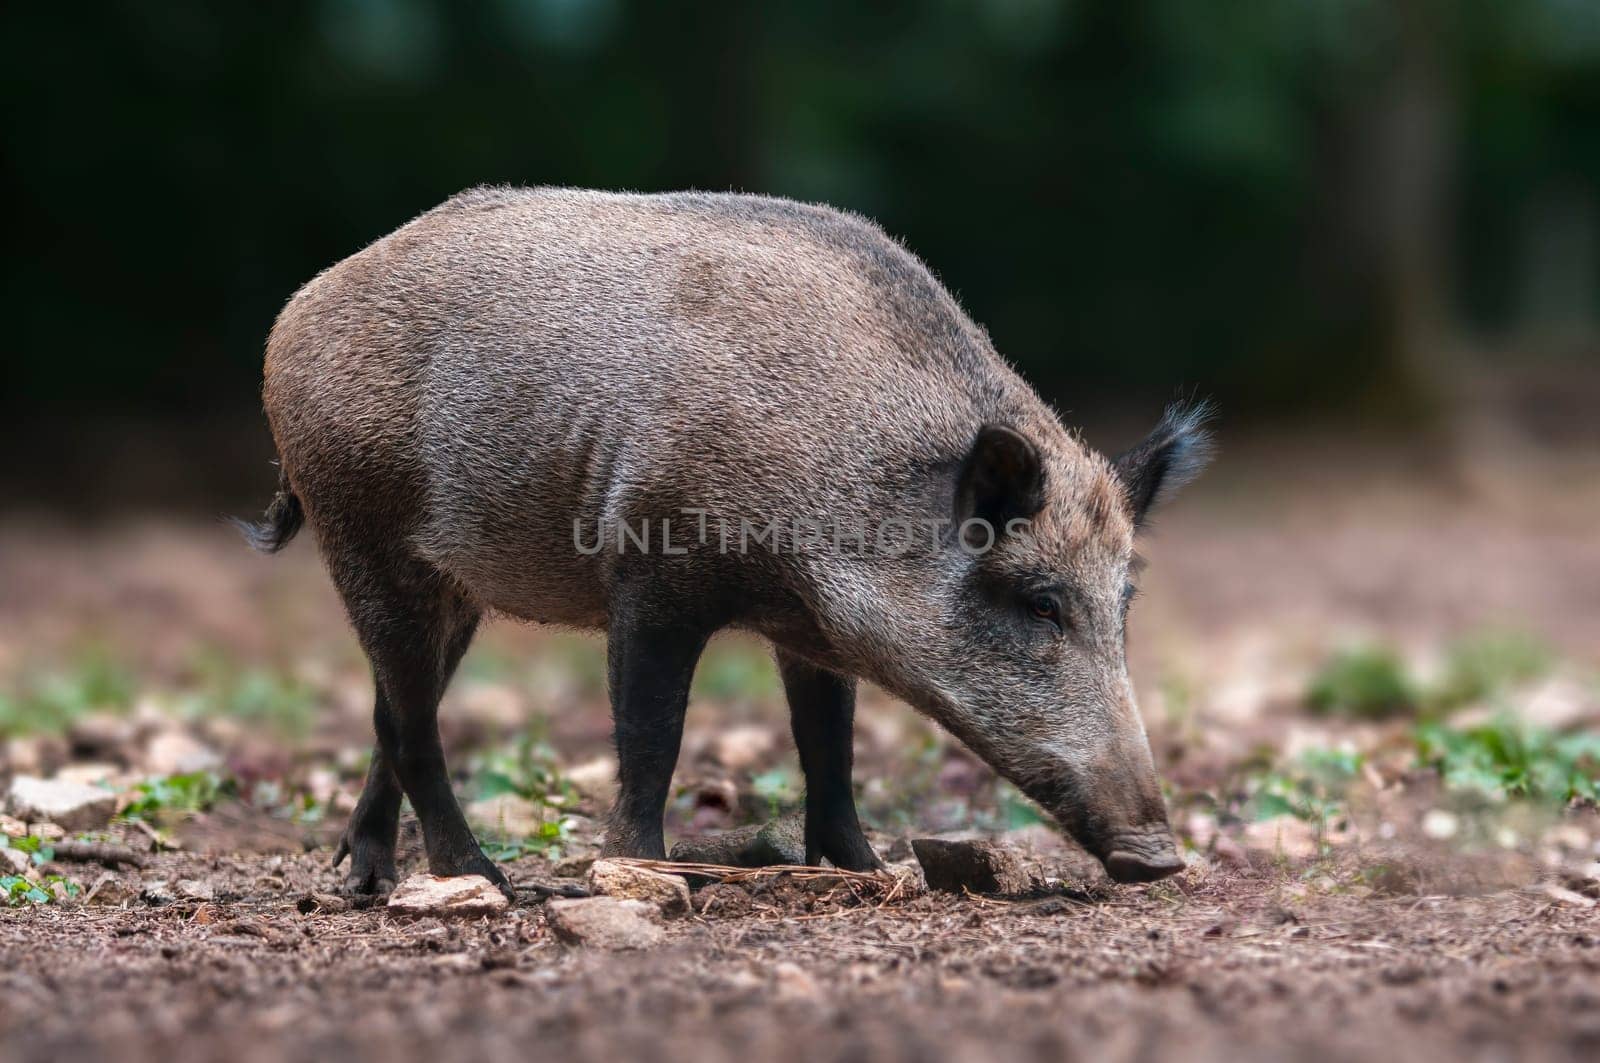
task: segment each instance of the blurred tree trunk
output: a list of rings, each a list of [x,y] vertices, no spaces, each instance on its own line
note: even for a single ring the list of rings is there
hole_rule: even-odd
[[[1397,54],[1386,98],[1375,101],[1376,167],[1372,201],[1376,207],[1379,316],[1385,345],[1399,382],[1428,408],[1447,414],[1458,398],[1463,349],[1452,338],[1447,308],[1449,285],[1448,221],[1455,117],[1442,37],[1449,32],[1448,13],[1431,0],[1404,0],[1396,5]]]

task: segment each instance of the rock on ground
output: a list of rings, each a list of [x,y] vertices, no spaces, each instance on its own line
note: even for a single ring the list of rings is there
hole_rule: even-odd
[[[659,917],[657,909],[647,902],[611,897],[592,897],[580,899],[552,899],[545,904],[546,920],[554,935],[565,943],[613,950],[644,949],[660,943],[665,932],[656,921]]]
[[[939,890],[988,894],[1021,894],[1035,889],[1038,883],[1015,854],[991,842],[983,840],[947,840],[924,838],[913,840],[911,844],[929,887]]]
[[[774,820],[764,825],[750,825],[714,835],[682,839],[672,847],[670,858],[675,861],[743,867],[760,867],[784,864],[804,865],[806,861],[803,815],[797,813]]]
[[[472,917],[499,913],[507,909],[510,902],[495,884],[481,876],[440,877],[429,874],[416,874],[402,881],[390,895],[387,906],[393,914]]]
[[[603,859],[593,862],[585,878],[594,895],[642,901],[653,905],[664,915],[670,918],[687,914],[690,909],[690,892],[686,882],[682,877],[633,866],[616,861]]]
[[[70,832],[92,831],[104,827],[116,810],[116,795],[110,791],[76,782],[44,779],[20,774],[12,780],[7,799],[10,814],[27,821],[45,821],[53,823]]]
[[[153,734],[146,744],[143,755],[143,767],[146,772],[158,776],[181,775],[212,770],[223,765],[222,757],[213,749],[182,730],[170,729]]]
[[[610,804],[615,796],[617,763],[614,757],[602,755],[564,770],[561,775],[582,797],[602,807]]]

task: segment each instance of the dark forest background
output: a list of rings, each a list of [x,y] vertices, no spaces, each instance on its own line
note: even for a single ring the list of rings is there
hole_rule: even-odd
[[[238,454],[264,454],[256,394],[262,345],[277,308],[313,274],[460,189],[480,183],[563,184],[620,189],[743,189],[832,203],[871,215],[922,255],[1042,392],[1068,410],[1135,409],[1189,388],[1218,397],[1232,419],[1283,419],[1347,410],[1404,420],[1449,403],[1458,379],[1504,370],[1575,380],[1594,367],[1600,318],[1600,5],[1588,0],[1221,0],[976,0],[651,3],[643,0],[301,0],[267,3],[8,4],[3,19],[6,356],[0,404],[8,430],[61,441],[33,447],[29,468],[112,425],[115,440],[218,423],[249,426]]]

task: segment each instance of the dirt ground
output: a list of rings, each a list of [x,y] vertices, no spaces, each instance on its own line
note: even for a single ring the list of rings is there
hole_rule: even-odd
[[[324,854],[266,859],[174,857],[161,863],[162,874],[200,876],[216,887],[217,902],[124,910],[44,908],[0,922],[0,1027],[11,1059],[353,1058],[988,1059],[1592,1059],[1600,1046],[1600,929],[1591,910],[1563,907],[1522,891],[1483,897],[1322,898],[1284,904],[1278,871],[1213,875],[1167,888],[1131,888],[1097,904],[1062,898],[1007,903],[934,895],[895,907],[807,910],[802,902],[752,898],[757,911],[677,920],[665,945],[643,953],[596,953],[555,943],[535,904],[475,922],[399,921],[379,912],[300,915],[295,897],[328,881]]]
[[[645,951],[607,952],[557,942],[535,885],[555,881],[554,861],[534,851],[505,862],[520,897],[509,913],[471,920],[399,919],[379,907],[335,911],[331,845],[358,790],[370,694],[363,668],[307,542],[276,559],[253,558],[211,523],[138,514],[93,526],[22,513],[0,523],[0,675],[12,686],[89,644],[124,661],[138,682],[125,718],[214,748],[241,792],[161,820],[162,848],[134,823],[113,823],[108,839],[140,850],[143,868],[55,864],[95,897],[0,909],[0,1056],[22,1060],[398,1058],[727,1059],[1593,1059],[1600,1051],[1600,907],[1563,868],[1600,856],[1600,815],[1582,803],[1490,831],[1500,844],[1441,839],[1442,786],[1397,752],[1407,725],[1308,716],[1303,691],[1316,662],[1349,638],[1385,639],[1426,675],[1450,639],[1489,625],[1516,625],[1550,644],[1575,676],[1600,666],[1600,489],[1594,461],[1438,471],[1412,455],[1321,466],[1328,447],[1296,442],[1242,452],[1161,522],[1131,629],[1134,677],[1191,867],[1166,883],[1111,888],[1041,827],[1006,821],[992,776],[904,707],[865,692],[857,738],[863,810],[884,850],[923,833],[981,832],[1025,850],[1063,881],[1022,900],[933,893],[868,904],[779,882],[699,891],[694,915],[668,922],[665,943]],[[565,770],[605,755],[607,725],[592,645],[501,624],[488,631],[447,700],[448,741],[465,786],[476,756],[535,724]],[[735,646],[696,692],[669,827],[677,835],[728,827],[794,796],[773,781],[791,760],[780,698]],[[1329,835],[1270,838],[1226,809],[1242,765],[1307,746],[1360,749],[1367,759]],[[240,667],[291,673],[316,710],[308,731],[286,738],[259,715],[231,719],[156,696],[190,688],[218,652]],[[47,773],[92,758],[72,733],[12,738],[1,770]],[[600,799],[589,793],[570,806],[566,856],[593,850]],[[262,793],[317,793],[318,815],[295,817]],[[121,778],[136,779],[146,762],[111,750]],[[405,858],[416,869],[416,839],[408,819]]]

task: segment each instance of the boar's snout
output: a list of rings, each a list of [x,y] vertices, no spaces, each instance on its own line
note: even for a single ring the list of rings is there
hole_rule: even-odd
[[[1114,838],[1110,850],[1103,860],[1107,872],[1114,881],[1125,884],[1155,881],[1173,874],[1183,869],[1186,865],[1177,850],[1169,830],[1164,825],[1145,831],[1124,833]]]

